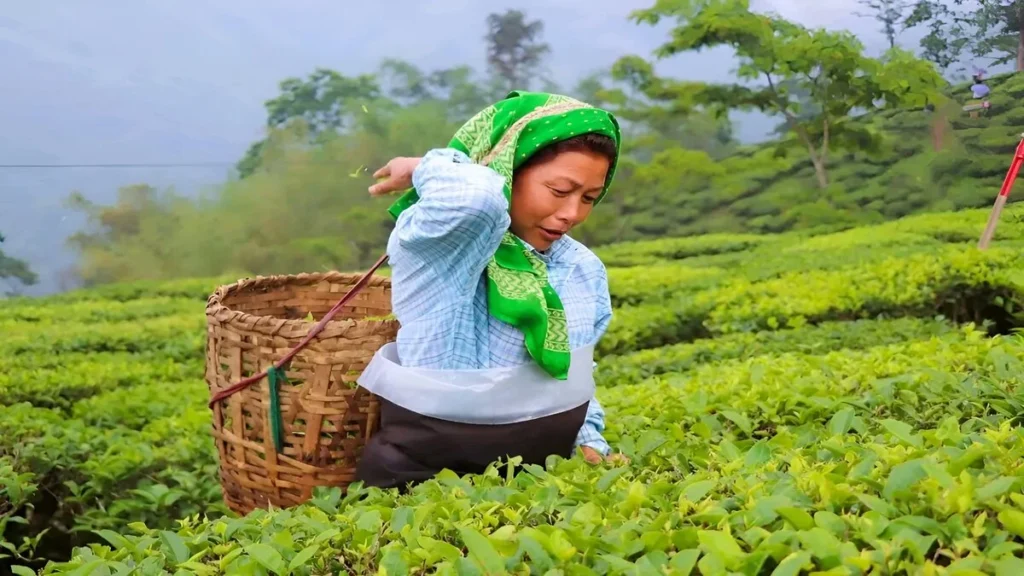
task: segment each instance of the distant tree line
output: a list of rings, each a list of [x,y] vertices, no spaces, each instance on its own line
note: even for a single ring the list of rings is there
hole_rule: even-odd
[[[564,88],[543,72],[551,48],[543,41],[544,24],[515,9],[489,15],[485,24],[486,69],[480,72],[465,66],[426,71],[398,59],[384,60],[375,73],[352,76],[327,68],[317,68],[305,77],[282,80],[278,95],[266,101],[266,136],[251,145],[237,164],[238,177],[194,200],[144,184],[124,187],[112,205],[97,205],[73,194],[69,204],[88,215],[88,227],[68,239],[81,255],[77,273],[86,285],[145,278],[357,269],[373,261],[383,248],[393,224],[385,213],[387,199],[371,199],[366,192],[372,170],[393,156],[418,154],[446,143],[458,125],[475,112],[515,88],[560,91],[613,110],[622,122],[625,133],[621,170],[609,199],[574,236],[591,244],[719,231],[774,231],[790,227],[862,219],[855,208],[832,200],[830,175],[838,158],[847,153],[891,154],[891,141],[863,119],[873,110],[915,109],[940,99],[946,83],[935,64],[895,45],[879,57],[868,56],[862,43],[850,33],[807,28],[779,17],[751,12],[748,0],[705,0],[699,3],[657,3],[630,16],[638,24],[674,23],[666,42],[655,51],[655,60],[722,45],[734,49],[739,63],[734,83],[713,84],[657,76],[653,60],[626,54],[611,66]],[[811,189],[787,208],[774,201],[737,212],[731,206],[750,197],[766,175],[784,172],[801,159],[812,167]],[[778,140],[765,147],[742,147],[735,141],[729,113],[753,109],[779,118]]]

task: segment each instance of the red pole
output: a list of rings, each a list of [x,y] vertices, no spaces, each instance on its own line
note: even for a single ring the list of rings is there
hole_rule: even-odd
[[[978,249],[986,250],[994,234],[999,217],[1008,199],[1011,190],[1024,160],[1024,135],[1022,135],[1022,139],[1017,148],[1014,157],[992,209],[986,226],[979,240]]]

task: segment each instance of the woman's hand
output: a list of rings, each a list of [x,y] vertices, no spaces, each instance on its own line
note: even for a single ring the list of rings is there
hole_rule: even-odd
[[[597,451],[587,446],[582,446],[581,448],[585,461],[591,464],[599,464],[604,461],[607,461],[614,464],[629,464],[629,458],[620,453],[612,454],[605,458]]]
[[[385,179],[371,186],[368,190],[371,196],[380,196],[407,189],[412,187],[412,175],[422,158],[404,157],[395,157],[373,174],[374,179]]]
[[[584,458],[588,463],[593,464],[597,464],[603,462],[603,456],[597,451],[592,448],[586,446],[582,446],[581,448]]]

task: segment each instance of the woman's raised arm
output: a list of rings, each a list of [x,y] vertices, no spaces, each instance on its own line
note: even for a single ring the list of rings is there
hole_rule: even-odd
[[[503,193],[504,179],[490,168],[472,163],[466,155],[456,150],[447,148],[429,151],[413,170],[411,179],[419,197],[418,201],[400,214],[388,244],[388,252],[396,288],[394,295],[396,307],[408,309],[401,300],[430,298],[439,305],[454,304],[472,295],[488,262],[494,254],[509,226],[508,202]],[[421,304],[412,308],[425,310]]]

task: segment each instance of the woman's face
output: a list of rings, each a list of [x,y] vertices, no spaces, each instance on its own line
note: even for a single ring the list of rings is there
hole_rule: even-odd
[[[510,211],[512,233],[539,251],[545,251],[557,240],[587,218],[596,200],[600,197],[610,166],[608,158],[598,153],[584,150],[562,152],[549,160],[520,169],[514,175]]]

